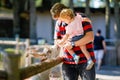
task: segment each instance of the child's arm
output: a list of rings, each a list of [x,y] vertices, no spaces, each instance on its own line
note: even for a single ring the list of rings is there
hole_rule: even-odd
[[[65,34],[64,37],[59,41],[61,42],[58,42],[59,47],[60,46],[64,45],[64,43],[68,40],[69,34]]]

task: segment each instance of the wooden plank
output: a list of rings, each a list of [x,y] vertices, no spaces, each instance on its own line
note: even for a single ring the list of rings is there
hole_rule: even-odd
[[[0,40],[0,44],[9,45],[16,45],[18,43],[15,41],[10,41]],[[19,45],[25,45],[25,42],[19,42]]]
[[[62,58],[60,57],[56,57],[58,58],[49,59],[45,61],[40,63],[41,64],[33,64],[30,66],[22,68],[20,70],[21,79],[25,79],[37,74],[49,69],[61,63],[62,62]]]

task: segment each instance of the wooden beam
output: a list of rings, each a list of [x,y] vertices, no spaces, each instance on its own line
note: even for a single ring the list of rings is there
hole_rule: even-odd
[[[0,40],[0,44],[9,45],[16,45],[18,43],[15,41],[10,41]],[[25,45],[25,42],[19,42],[19,45]]]
[[[60,57],[56,57],[58,58],[49,59],[39,64],[32,64],[31,66],[25,67],[20,69],[20,75],[22,80],[30,77],[36,74],[40,73],[53,67],[61,63],[62,62],[62,58]]]

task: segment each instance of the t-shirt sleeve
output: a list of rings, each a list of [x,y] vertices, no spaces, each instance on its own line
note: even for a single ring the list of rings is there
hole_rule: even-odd
[[[105,37],[101,36],[103,42],[104,39],[104,38]]]
[[[86,21],[82,21],[82,25],[83,27],[84,33],[86,33],[90,31],[94,31],[92,29],[92,24],[90,22]]]
[[[54,39],[58,39],[59,35],[60,36],[59,34],[60,30],[59,32],[59,27],[60,21],[56,21],[54,32]]]

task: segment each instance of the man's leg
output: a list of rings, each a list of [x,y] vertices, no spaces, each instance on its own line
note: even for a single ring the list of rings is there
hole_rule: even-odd
[[[98,70],[100,70],[102,64],[102,60],[104,55],[104,50],[99,50],[99,55],[100,53],[98,61]]]
[[[62,68],[63,80],[78,80],[78,77],[79,73],[77,67],[76,69],[76,65],[62,64]]]
[[[94,66],[89,70],[85,70],[85,72],[83,74],[83,80],[95,80],[95,66]]]

